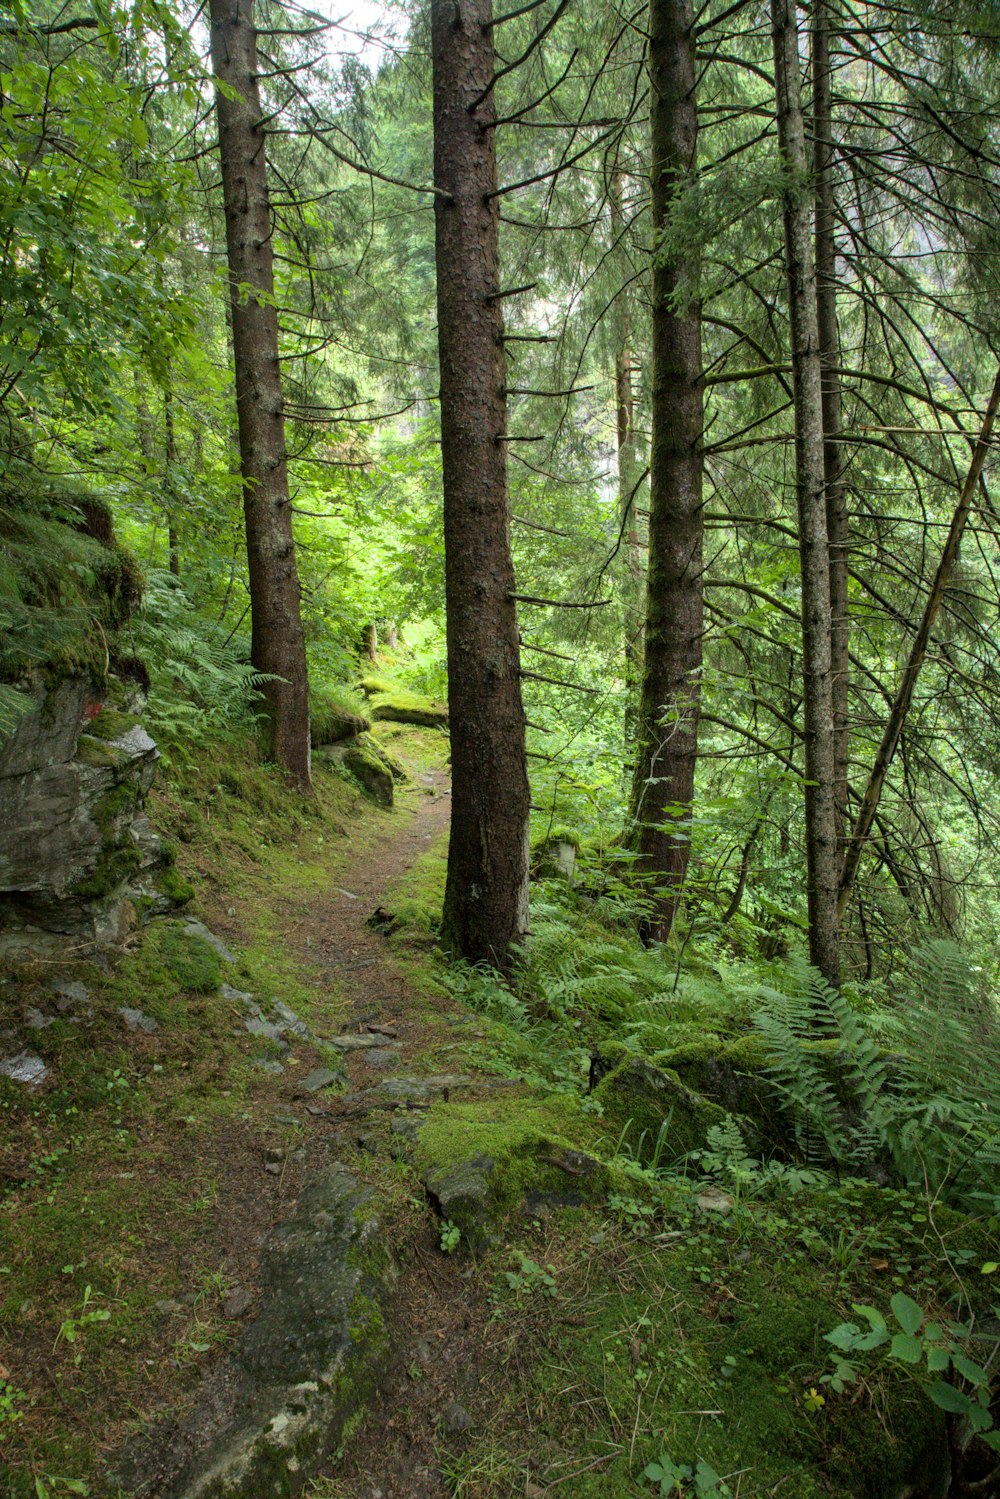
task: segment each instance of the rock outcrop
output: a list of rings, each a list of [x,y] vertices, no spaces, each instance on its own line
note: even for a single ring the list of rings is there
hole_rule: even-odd
[[[155,887],[156,871],[166,865],[163,848],[143,812],[158,756],[156,745],[142,725],[124,684],[115,679],[99,688],[85,675],[68,676],[49,686],[38,673],[32,683],[34,705],[0,747],[0,933],[29,928],[92,940],[116,940],[127,921],[127,898],[144,888],[145,904],[170,908],[178,892],[159,893]]]

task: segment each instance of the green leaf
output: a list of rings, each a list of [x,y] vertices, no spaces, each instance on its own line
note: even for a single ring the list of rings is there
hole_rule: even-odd
[[[897,1292],[891,1299],[890,1304],[892,1311],[904,1333],[909,1334],[915,1334],[919,1329],[924,1317],[923,1311],[915,1301],[903,1292]]]
[[[929,1387],[927,1392],[931,1400],[941,1409],[949,1413],[966,1415],[974,1408],[974,1403],[961,1391],[951,1384],[943,1381],[937,1381]]]
[[[982,1265],[980,1274],[989,1275],[996,1273],[1000,1268],[1000,1262],[988,1261]]]
[[[986,1370],[981,1366],[960,1352],[952,1352],[952,1358],[953,1368],[972,1384],[978,1388],[985,1386],[988,1381]]]
[[[867,1320],[873,1329],[886,1329],[885,1317],[875,1308],[869,1305],[852,1303],[852,1310]]]
[[[909,1333],[898,1333],[891,1339],[890,1352],[893,1356],[911,1364],[916,1364],[920,1362],[923,1354],[923,1344],[921,1338]]]
[[[929,1372],[937,1373],[946,1371],[949,1365],[950,1357],[947,1349],[939,1346],[928,1346],[926,1351],[927,1355],[927,1364]]]
[[[842,1323],[823,1336],[824,1340],[830,1343],[835,1347],[847,1351],[851,1351],[856,1347],[860,1332],[859,1328],[854,1324]]]

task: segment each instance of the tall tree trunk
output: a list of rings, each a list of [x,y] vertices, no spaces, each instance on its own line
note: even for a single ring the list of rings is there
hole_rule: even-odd
[[[837,315],[836,238],[836,212],[832,118],[832,79],[830,55],[830,0],[815,0],[812,30],[813,105],[813,145],[818,333],[822,366],[822,403],[826,507],[829,550],[831,619],[831,663],[834,737],[834,787],[838,842],[837,865],[841,868],[847,841],[849,733],[849,524],[842,441],[841,357]]]
[[[912,643],[907,663],[894,698],[849,842],[840,885],[839,903],[841,912],[845,909],[855,880],[861,855],[875,822],[886,775],[894,757],[910,706],[921,667],[925,658],[932,629],[943,602],[975,494],[991,444],[991,436],[1000,403],[1000,374],[998,370],[968,471],[952,520],[933,583]]]
[[[164,392],[165,459],[165,487],[168,531],[168,552],[170,573],[175,577],[180,578],[180,560],[179,537],[176,525],[176,507],[175,476],[177,457],[176,437],[173,414],[173,400],[172,387],[168,384]]]
[[[307,669],[288,482],[273,273],[272,224],[267,186],[265,141],[260,100],[253,0],[210,0],[212,66],[227,90],[216,94],[231,295],[233,348],[252,617],[252,664],[269,678],[263,688],[269,713],[274,757],[306,791],[310,786],[310,744]]]
[[[628,756],[635,739],[644,649],[644,564],[637,520],[638,492],[641,482],[637,458],[634,412],[634,362],[630,289],[628,285],[628,260],[623,248],[622,173],[616,169],[611,176],[609,191],[613,263],[623,283],[614,303],[615,393],[619,514],[625,672],[624,740]]]
[[[495,68],[491,0],[432,0],[435,184],[450,196],[436,198],[436,250],[442,440],[449,693],[453,773],[451,828],[443,921],[443,939],[464,957],[509,971],[516,957],[511,948],[527,935],[530,795],[527,772],[506,461],[506,376],[499,278],[497,187],[493,95],[487,91]]]
[[[649,545],[644,667],[631,812],[640,867],[653,876],[656,893],[647,936],[662,941],[670,935],[687,867],[697,751],[703,623],[702,554],[703,386],[698,252],[663,258],[655,243],[666,225],[673,200],[697,168],[697,121],[694,20],[691,0],[649,0],[649,69],[651,92],[651,176],[654,249],[652,292],[652,418]]]
[[[808,192],[810,169],[801,99],[801,81],[794,0],[771,0],[779,149],[788,179],[783,205],[795,419],[795,448],[803,645],[805,799],[810,957],[831,984],[839,983],[839,931],[837,907],[838,861],[835,749],[831,638],[830,558],[826,506],[822,366],[817,307],[811,207]]]

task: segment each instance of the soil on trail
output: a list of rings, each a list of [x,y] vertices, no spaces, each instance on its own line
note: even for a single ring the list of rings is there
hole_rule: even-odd
[[[402,876],[448,829],[451,801],[447,775],[432,769],[418,773],[413,789],[419,797],[411,825],[403,832],[395,819],[377,834],[365,852],[343,868],[343,883],[299,906],[301,914],[288,931],[287,943],[359,1011],[360,1020],[369,1005],[386,1006],[397,992],[402,1002],[406,989],[393,966],[383,933],[367,923]],[[402,1029],[399,1034],[405,1049],[408,1041]]]
[[[337,1035],[383,1025],[399,1044],[395,1052],[348,1052],[344,1064],[351,1080],[348,1093],[318,1098],[307,1108],[314,1127],[324,1135],[328,1161],[335,1159],[368,1180],[378,1198],[378,1167],[391,1157],[390,1114],[359,1096],[386,1077],[426,1072],[428,1051],[451,1052],[450,1069],[467,1070],[454,1025],[471,1017],[443,995],[430,1008],[426,996],[417,998],[383,932],[368,923],[389,904],[392,890],[414,863],[447,833],[451,805],[447,777],[440,771],[422,771],[414,777],[419,799],[411,825],[403,831],[394,819],[344,873],[344,883],[300,903],[285,940],[335,990],[345,1007]],[[477,1286],[473,1268],[440,1254],[438,1221],[411,1201],[409,1214],[390,1213],[384,1226],[400,1267],[400,1276],[389,1320],[393,1356],[389,1373],[343,1456],[327,1465],[315,1482],[315,1492],[331,1499],[443,1499],[452,1491],[441,1470],[449,1449],[462,1446],[464,1431],[481,1427],[489,1352],[485,1341],[489,1309]],[[395,1063],[390,1073],[372,1065],[386,1057]],[[462,1096],[476,1097],[475,1087]]]

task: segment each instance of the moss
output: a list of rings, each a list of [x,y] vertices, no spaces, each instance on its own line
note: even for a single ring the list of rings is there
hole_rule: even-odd
[[[195,887],[177,872],[176,868],[169,865],[157,872],[153,882],[158,892],[175,906],[183,906],[195,896]]]
[[[169,972],[182,987],[196,993],[210,993],[218,990],[222,977],[222,961],[213,947],[198,932],[188,932],[176,925],[168,925],[161,930],[158,943],[161,955]]]
[[[582,840],[579,831],[560,824],[550,829],[534,843],[534,852],[542,853],[548,846],[560,842],[570,844],[579,855],[582,845]]]
[[[626,1134],[626,1145],[648,1160],[656,1148],[662,1165],[704,1146],[708,1129],[725,1121],[725,1111],[685,1086],[674,1072],[663,1070],[638,1057],[632,1057],[617,1065],[599,1084],[592,1095],[602,1108],[605,1124]]]
[[[125,752],[117,749],[103,738],[92,734],[84,734],[79,737],[74,759],[89,768],[100,770],[107,769],[114,770],[121,766],[127,759]]]
[[[89,721],[88,736],[105,741],[114,741],[121,738],[138,724],[139,720],[133,714],[129,714],[112,707],[106,706]]]
[[[370,715],[373,720],[415,724],[426,727],[447,729],[449,720],[447,705],[380,677],[365,676],[361,680],[360,686],[370,700]]]
[[[459,1225],[466,1243],[476,1247],[507,1212],[528,1197],[557,1204],[599,1199],[607,1194],[610,1178],[607,1167],[585,1148],[596,1138],[593,1123],[574,1098],[569,1095],[549,1098],[505,1099],[501,1107],[494,1102],[438,1105],[431,1109],[418,1133],[414,1156],[428,1191],[442,1215]]]
[[[117,893],[137,874],[142,862],[141,852],[135,846],[105,848],[99,853],[94,868],[88,876],[71,887],[71,893],[76,898],[87,901],[99,901]]]
[[[655,1054],[653,1059],[657,1066],[674,1071],[684,1085],[754,1126],[749,1132],[757,1137],[747,1142],[768,1152],[790,1141],[792,1129],[782,1110],[780,1099],[767,1077],[768,1059],[762,1040],[754,1035],[745,1035],[734,1040],[722,1041],[715,1039],[701,1040]]]
[[[311,741],[314,748],[352,738],[370,729],[371,723],[348,689],[330,688],[322,685],[310,689],[310,711]]]
[[[346,749],[343,755],[343,765],[357,781],[368,798],[384,807],[392,807],[394,799],[394,779],[392,771],[384,756],[367,736],[363,735]]]

